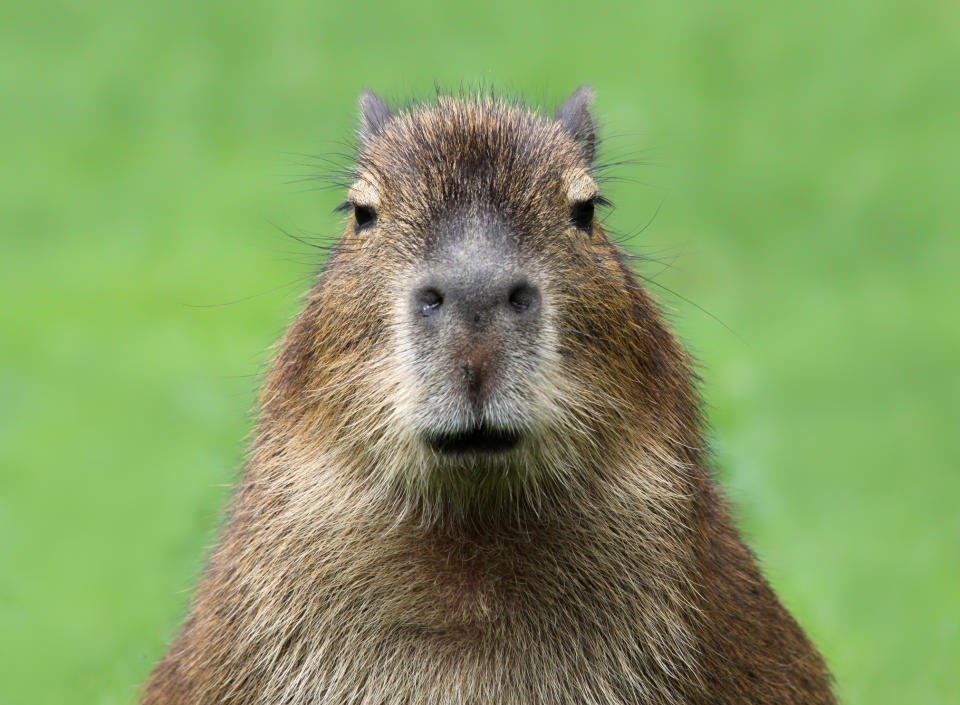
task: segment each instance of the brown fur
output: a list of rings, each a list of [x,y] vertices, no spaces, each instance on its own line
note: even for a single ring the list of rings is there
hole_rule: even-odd
[[[570,179],[590,183],[592,148],[560,122],[496,98],[440,97],[436,105],[416,106],[388,120],[368,108],[353,192],[377,194],[378,227],[362,232],[350,225],[281,345],[262,391],[260,420],[249,462],[181,633],[147,683],[143,704],[389,704],[737,703],[832,704],[824,663],[759,573],[706,469],[701,417],[689,360],[665,326],[661,314],[597,223],[586,233],[569,226]],[[522,238],[524,256],[542,277],[548,333],[530,391],[537,413],[536,432],[516,455],[462,466],[423,449],[408,425],[417,397],[405,333],[396,313],[395,294],[433,245],[429,223],[446,208],[494,207]]]

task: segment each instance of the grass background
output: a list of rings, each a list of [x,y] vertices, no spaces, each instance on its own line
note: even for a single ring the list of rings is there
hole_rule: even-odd
[[[667,261],[642,268],[701,362],[714,430],[717,465],[772,583],[827,656],[846,704],[956,703],[960,697],[960,288],[960,208],[960,6],[955,2],[725,2],[521,3],[496,0],[466,5],[266,2],[0,2],[0,17],[0,703],[127,703],[173,634],[241,458],[259,368],[320,263],[312,251],[279,234],[272,222],[301,235],[332,236],[340,229],[331,209],[343,195],[287,183],[310,173],[292,153],[344,153],[353,128],[356,95],[366,86],[394,98],[483,81],[552,107],[584,80],[596,86],[607,158],[638,157],[648,163],[620,166],[608,225],[626,236],[629,248]]]

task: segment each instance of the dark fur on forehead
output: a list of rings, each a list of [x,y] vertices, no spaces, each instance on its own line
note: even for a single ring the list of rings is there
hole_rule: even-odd
[[[593,150],[586,150],[580,136],[571,131],[571,120],[584,118],[586,107],[585,97],[575,93],[577,107],[572,118],[566,107],[553,119],[518,101],[491,94],[438,95],[434,103],[411,103],[383,122],[378,131],[360,143],[356,172],[373,176],[392,201],[432,208],[467,200],[475,203],[491,201],[497,208],[522,207],[522,201],[559,184],[563,173],[570,169],[591,170]]]

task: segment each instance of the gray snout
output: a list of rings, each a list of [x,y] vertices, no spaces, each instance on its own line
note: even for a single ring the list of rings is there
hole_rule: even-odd
[[[410,312],[417,334],[417,356],[434,371],[452,380],[474,405],[490,397],[498,387],[511,387],[517,381],[509,377],[518,375],[523,362],[533,355],[539,331],[542,302],[540,287],[513,259],[500,254],[497,248],[457,247],[451,255],[435,261],[418,280],[410,293]]]

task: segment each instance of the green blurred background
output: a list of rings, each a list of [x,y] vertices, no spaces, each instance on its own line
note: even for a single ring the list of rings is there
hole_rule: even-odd
[[[846,703],[867,705],[960,702],[960,288],[956,271],[960,262],[960,4],[946,2],[668,3],[521,3],[498,0],[457,7],[419,1],[398,5],[273,2],[3,2],[0,15],[0,704],[128,703],[175,630],[241,459],[259,370],[321,262],[316,252],[277,231],[327,239],[340,229],[331,209],[344,195],[293,181],[319,169],[295,155],[348,153],[359,90],[369,86],[394,99],[463,84],[491,84],[552,107],[584,80],[595,85],[607,160],[628,158],[607,190],[618,207],[606,219],[631,250],[662,260],[640,267],[701,362],[720,474],[773,584],[823,650]]]

